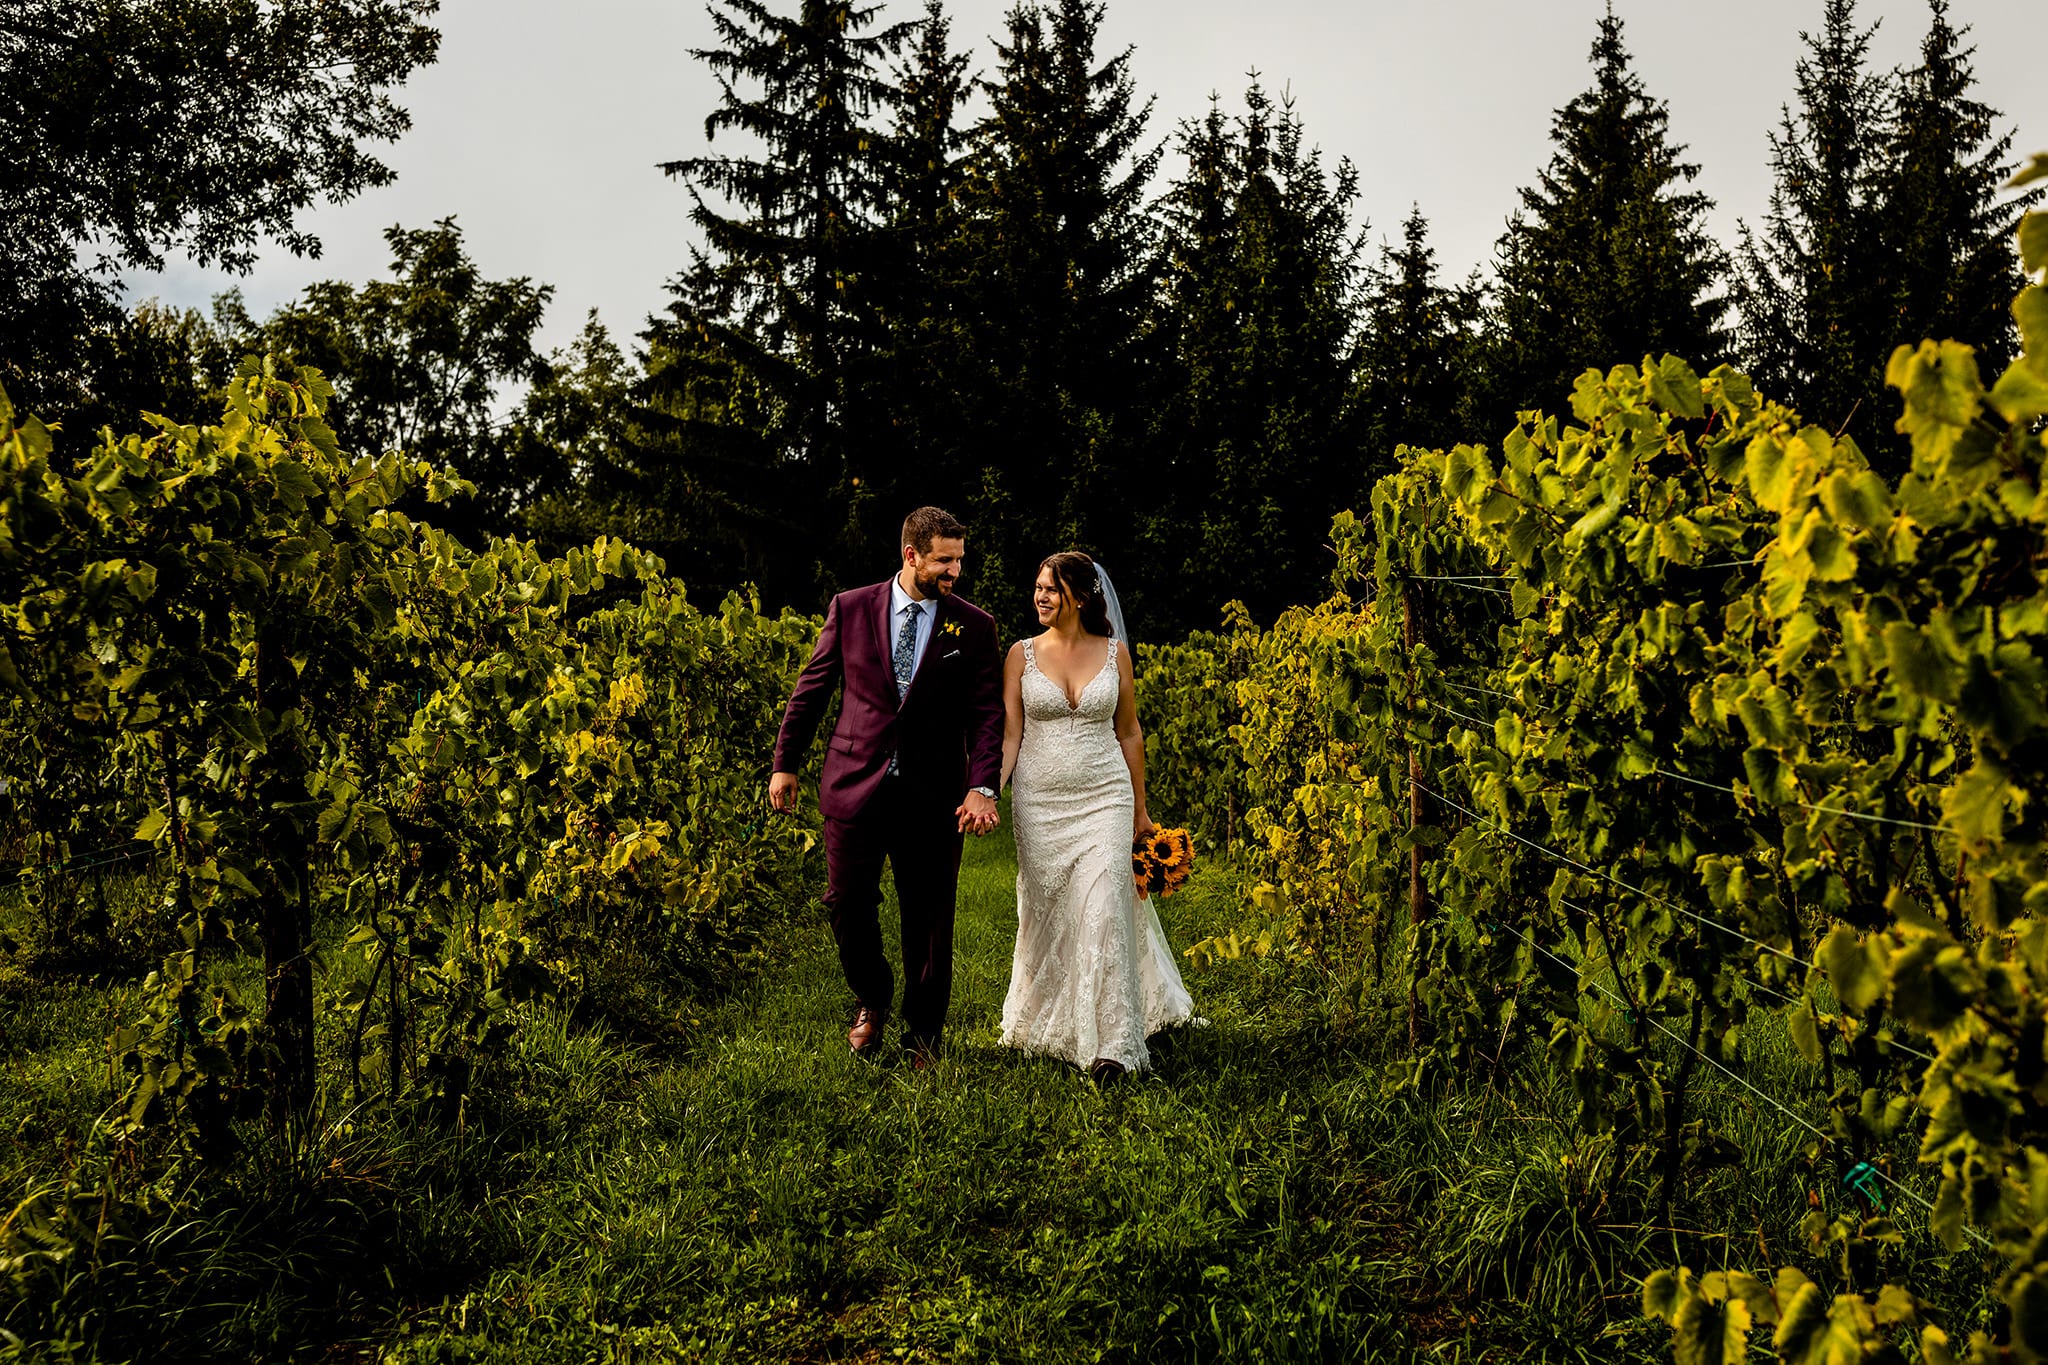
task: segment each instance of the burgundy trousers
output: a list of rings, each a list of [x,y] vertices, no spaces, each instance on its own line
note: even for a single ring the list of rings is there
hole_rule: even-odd
[[[857,817],[825,820],[828,883],[824,898],[846,981],[861,1004],[886,1013],[894,1002],[894,979],[884,948],[879,916],[884,861],[892,869],[900,912],[904,982],[902,1010],[907,1044],[935,1049],[939,1043],[950,999],[956,895],[962,842],[953,807],[910,790],[901,778],[889,777]]]

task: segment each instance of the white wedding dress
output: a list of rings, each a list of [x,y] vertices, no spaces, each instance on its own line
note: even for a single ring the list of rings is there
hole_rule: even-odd
[[[1071,707],[1061,686],[1037,670],[1032,641],[1026,640],[1021,699],[1025,722],[1013,776],[1013,820],[1018,859],[1018,933],[1002,1025],[1003,1043],[1034,1053],[1059,1057],[1085,1068],[1104,1058],[1135,1072],[1149,1066],[1146,1036],[1192,1018],[1192,1004],[1152,903],[1137,899],[1131,870],[1134,806],[1132,780],[1112,724],[1119,698],[1118,641],[1111,637],[1104,666]]]

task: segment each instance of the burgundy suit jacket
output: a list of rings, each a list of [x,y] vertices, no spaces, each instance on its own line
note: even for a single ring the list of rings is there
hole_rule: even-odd
[[[878,790],[893,754],[899,755],[899,779],[912,798],[950,813],[974,786],[998,787],[1003,737],[1002,666],[995,623],[987,613],[954,595],[938,599],[931,635],[908,692],[899,704],[889,626],[890,580],[833,597],[811,657],[788,702],[775,749],[774,771],[799,773],[835,688],[843,692],[839,716],[828,742],[820,782],[820,809],[827,819],[848,820],[857,817]]]

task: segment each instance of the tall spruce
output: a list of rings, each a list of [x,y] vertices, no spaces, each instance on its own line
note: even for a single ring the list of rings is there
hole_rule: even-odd
[[[997,44],[995,75],[980,84],[989,109],[971,133],[962,194],[962,381],[972,421],[969,438],[979,477],[969,502],[976,591],[1021,626],[1032,569],[1046,553],[1075,546],[1105,554],[1113,568],[1131,547],[1131,519],[1123,510],[1141,454],[1141,330],[1151,287],[1152,231],[1144,199],[1161,151],[1142,146],[1150,105],[1137,105],[1126,50],[1102,61],[1096,51],[1104,6],[1091,0],[1060,0],[1047,6],[1020,4],[1006,16],[1006,40]]]
[[[673,400],[694,381],[691,365],[736,366],[755,376],[775,396],[765,446],[775,467],[765,473],[773,500],[741,517],[753,558],[774,559],[768,540],[779,543],[786,582],[776,585],[798,599],[819,596],[845,565],[846,545],[837,514],[868,455],[857,447],[875,435],[849,408],[862,396],[851,379],[863,348],[874,345],[872,311],[862,305],[881,202],[875,112],[890,95],[883,70],[913,31],[908,23],[876,28],[881,7],[838,0],[800,0],[791,14],[755,0],[713,0],[710,12],[721,46],[694,52],[720,82],[720,102],[704,123],[707,139],[737,133],[749,143],[744,153],[697,156],[664,163],[660,169],[688,184],[703,245],[673,289],[673,305],[654,330],[671,363],[649,367],[658,400]],[[762,477],[728,481],[729,495],[750,500]]]
[[[1186,165],[1161,202],[1166,234],[1154,330],[1162,342],[1165,389],[1156,409],[1153,460],[1131,507],[1144,509],[1145,545],[1133,595],[1149,628],[1174,632],[1214,624],[1222,603],[1241,598],[1261,620],[1318,595],[1329,569],[1323,547],[1331,514],[1354,502],[1359,491],[1349,410],[1361,240],[1350,224],[1358,180],[1348,161],[1327,171],[1292,108],[1252,85],[1242,114],[1228,120],[1214,104],[1204,120],[1183,124],[1175,141]]]
[[[1725,299],[1713,289],[1725,271],[1723,254],[1704,225],[1712,200],[1686,187],[1698,174],[1668,137],[1668,109],[1648,94],[1622,43],[1622,22],[1610,12],[1601,20],[1591,54],[1594,85],[1556,113],[1551,136],[1557,150],[1535,187],[1521,190],[1522,205],[1498,245],[1498,292],[1490,317],[1484,419],[1497,426],[1528,407],[1562,408],[1579,373],[1670,351],[1704,367],[1723,358]]]
[[[2025,282],[2011,241],[2022,211],[2040,201],[2040,190],[2016,198],[2000,193],[2015,167],[2012,132],[1997,133],[1998,112],[1974,98],[1973,49],[1962,46],[1966,31],[1949,24],[1947,0],[1930,0],[1931,23],[1922,43],[1919,65],[1902,74],[1877,177],[1883,270],[1878,284],[1890,316],[1888,342],[1908,345],[1927,338],[1958,339],[1977,348],[1986,373],[1999,373],[2015,355],[2017,338],[2009,306]],[[1905,442],[1893,435],[1879,466],[1897,474],[1907,466]],[[1889,434],[1901,408],[1893,395],[1884,410],[1883,431]]]
[[[1887,76],[1867,70],[1868,50],[1876,25],[1858,27],[1854,0],[1827,0],[1819,33],[1802,35],[1807,50],[1795,67],[1797,109],[1787,107],[1769,143],[1775,184],[1760,236],[1743,227],[1737,289],[1743,362],[1768,394],[1789,403],[1807,419],[1854,435],[1867,451],[1886,444],[1897,402],[1888,398],[1882,375],[1895,339],[1884,283],[1889,267],[1875,183],[1882,161],[1893,93]]]
[[[952,47],[951,29],[941,0],[928,0],[915,36],[893,75],[888,131],[880,159],[884,209],[875,278],[865,296],[877,310],[882,344],[868,353],[861,384],[871,392],[870,410],[889,447],[851,485],[844,519],[872,564],[886,564],[905,510],[923,501],[963,510],[974,487],[969,421],[972,387],[959,362],[963,347],[962,289],[965,282],[960,195],[966,139],[959,115],[972,90],[968,56]]]
[[[1359,348],[1356,403],[1361,440],[1361,483],[1366,490],[1377,477],[1393,469],[1395,449],[1404,444],[1438,450],[1485,436],[1473,419],[1469,375],[1482,294],[1477,279],[1449,287],[1439,279],[1435,249],[1428,244],[1428,222],[1417,206],[1403,223],[1401,245],[1385,244],[1370,284]]]

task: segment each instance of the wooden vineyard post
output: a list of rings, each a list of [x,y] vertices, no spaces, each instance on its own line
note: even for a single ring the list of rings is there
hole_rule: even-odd
[[[1413,725],[1416,691],[1414,657],[1416,641],[1415,616],[1412,587],[1404,581],[1402,592],[1402,627],[1408,686],[1407,706],[1410,722],[1405,739],[1408,771],[1409,835],[1410,974],[1408,1006],[1408,1039],[1411,1050],[1418,1044],[1418,1025],[1419,929],[1425,914],[1420,846],[1415,840],[1423,821],[1420,763],[1416,753]]]

